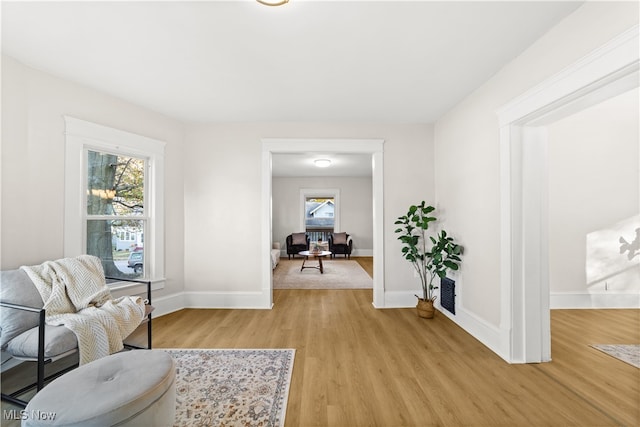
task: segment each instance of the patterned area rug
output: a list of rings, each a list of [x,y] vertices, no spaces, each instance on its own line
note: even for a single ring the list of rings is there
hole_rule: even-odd
[[[340,259],[328,259],[323,260],[324,272],[322,275],[319,270],[312,268],[300,270],[303,262],[302,257],[290,260],[281,260],[273,272],[273,289],[373,289],[373,280],[361,266],[356,261]],[[312,258],[307,261],[305,265],[318,265],[318,261]]]
[[[176,361],[176,389],[177,401],[175,426],[284,426],[286,409],[295,353],[294,349],[253,349],[249,350],[227,349],[223,350],[211,349],[165,349]]]
[[[592,345],[590,346],[618,359],[629,364],[638,368],[640,368],[640,345]]]

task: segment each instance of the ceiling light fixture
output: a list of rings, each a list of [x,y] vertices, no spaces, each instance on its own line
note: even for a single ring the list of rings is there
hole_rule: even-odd
[[[278,6],[286,4],[290,0],[255,0],[258,2],[264,5],[271,6]]]
[[[331,165],[331,161],[327,159],[318,159],[314,160],[315,167],[319,167],[323,168],[328,167]]]

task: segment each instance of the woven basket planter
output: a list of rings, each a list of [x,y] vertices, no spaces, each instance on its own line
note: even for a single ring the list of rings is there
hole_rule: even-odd
[[[434,317],[435,310],[433,304],[433,300],[428,300],[418,299],[417,308],[418,317],[430,319]]]

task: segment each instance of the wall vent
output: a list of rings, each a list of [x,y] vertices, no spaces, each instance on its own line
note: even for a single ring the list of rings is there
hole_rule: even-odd
[[[455,315],[455,281],[449,278],[445,277],[441,278],[440,291],[440,302],[442,307],[446,309],[450,312]]]

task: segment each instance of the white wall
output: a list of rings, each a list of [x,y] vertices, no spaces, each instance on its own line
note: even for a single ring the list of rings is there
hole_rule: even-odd
[[[166,236],[166,281],[164,290],[155,293],[159,296],[183,291],[183,175],[182,148],[184,129],[179,122],[80,85],[63,80],[27,67],[8,57],[2,56],[2,164],[1,198],[2,202],[1,235],[1,269],[9,269],[63,257],[63,245],[65,124],[63,114],[166,142],[165,182]]]
[[[245,124],[211,124],[189,125],[186,138],[185,166],[185,281],[187,291],[215,304],[224,304],[226,298],[234,298],[234,294],[250,294],[261,290],[260,257],[266,256],[260,246],[261,230],[258,215],[261,198],[261,138],[359,138],[384,139],[384,158],[385,290],[411,292],[419,288],[419,282],[413,276],[410,265],[401,257],[400,246],[393,234],[393,223],[396,217],[405,213],[408,206],[423,199],[433,204],[433,128],[429,125],[417,125],[289,123]]]
[[[548,127],[549,137],[548,154],[549,166],[549,249],[550,287],[552,294],[557,293],[584,294],[601,292],[640,291],[640,253],[630,261],[627,252],[620,254],[620,236],[630,242],[634,240],[636,228],[640,228],[639,171],[640,139],[638,122],[640,117],[639,104],[640,91],[636,89],[613,98],[556,122]]]
[[[458,237],[465,250],[457,296],[458,320],[463,315],[465,319],[497,335],[501,320],[500,315],[500,181],[499,130],[496,111],[508,102],[571,64],[638,22],[638,3],[587,2],[537,41],[528,49],[438,121],[435,126],[435,182],[437,206],[442,209],[445,228]],[[480,337],[485,343],[489,340]]]
[[[181,292],[184,277],[184,290],[196,298],[204,293],[216,294],[210,306],[226,306],[225,296],[261,291],[260,219],[261,183],[261,138],[384,138],[385,293],[398,293],[402,305],[420,287],[409,264],[400,256],[400,245],[393,232],[395,217],[405,213],[408,206],[423,200],[438,207],[444,227],[465,247],[463,268],[458,277],[458,310],[491,330],[500,324],[500,294],[499,137],[496,110],[520,94],[563,69],[638,22],[638,3],[587,2],[444,116],[434,125],[382,124],[265,123],[261,124],[188,124],[184,126],[175,121],[76,84],[70,83],[25,67],[8,58],[2,58],[2,269],[62,256],[64,114],[167,141],[166,214],[167,287],[163,293]]]
[[[381,138],[385,139],[385,202],[384,206],[385,240],[385,286],[386,290],[411,292],[419,286],[408,264],[400,256],[400,247],[391,231],[395,217],[405,212],[407,206],[424,199],[433,204],[433,127],[429,125],[341,124],[184,124],[86,87],[37,71],[3,55],[2,68],[2,168],[1,268],[6,269],[63,257],[64,133],[63,114],[167,142],[166,151],[165,203],[166,215],[166,282],[164,290],[156,292],[156,301],[165,301],[166,311],[188,305],[202,292],[215,294],[214,300],[204,300],[210,306],[226,306],[228,294],[259,291],[261,284],[260,263],[252,261],[261,258],[259,209],[261,197],[261,138],[278,137],[325,138]]]
[[[373,245],[372,236],[373,232],[372,195],[372,177],[273,177],[272,182],[272,194],[273,242],[280,242],[283,254],[286,254],[286,236],[294,232],[300,231],[300,189],[340,189],[340,204],[337,208],[340,216],[340,231],[349,233],[353,240],[353,255],[372,256]]]

